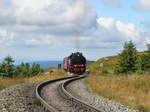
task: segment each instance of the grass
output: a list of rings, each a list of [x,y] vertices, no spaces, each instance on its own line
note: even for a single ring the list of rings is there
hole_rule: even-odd
[[[89,66],[88,67],[88,68],[91,72],[93,74],[99,74],[104,72],[102,71],[106,72],[106,71],[112,75],[113,74],[113,70],[115,66],[118,59],[117,56],[109,56],[111,57],[102,58],[97,61],[93,63]]]
[[[91,74],[86,80],[86,82],[88,86],[91,90],[93,92],[100,96],[104,97],[105,98],[119,102],[125,105],[133,108],[138,109],[144,112],[150,112],[150,74],[144,75],[131,74],[119,76],[120,75],[114,75],[113,73],[113,69],[115,65],[118,58],[115,56],[111,57],[109,57],[100,59],[88,67],[90,69],[91,73]]]
[[[4,89],[5,88],[9,87],[13,85],[24,83],[34,82],[38,82],[47,80],[59,78],[67,76],[63,70],[59,70],[56,68],[49,68],[47,69],[46,69],[44,73],[40,75],[31,77],[27,77],[17,78],[8,78],[0,77],[0,90]],[[48,71],[54,71],[50,74],[52,75],[45,75],[46,72],[50,72]]]
[[[143,110],[146,112],[150,112],[150,76],[147,75],[143,76],[136,75],[120,76],[105,76],[91,75],[87,78],[86,83],[87,81],[88,85],[92,90],[92,91],[100,96],[102,96],[111,100],[114,100],[122,103],[125,105],[130,106],[137,109],[142,110]]]
[[[41,106],[40,105],[42,104],[40,100],[39,99],[35,99],[33,102],[33,104]]]

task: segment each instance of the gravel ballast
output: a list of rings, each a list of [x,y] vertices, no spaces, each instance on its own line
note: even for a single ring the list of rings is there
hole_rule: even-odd
[[[81,80],[75,81],[68,85],[66,89],[67,89],[67,91],[77,98],[95,107],[99,109],[101,109],[105,112],[138,112],[140,111],[132,109],[128,107],[126,107],[124,106],[119,103],[105,99],[94,94],[89,91],[85,83],[85,79],[83,79]]]
[[[40,83],[25,83],[27,84],[23,84],[17,85],[9,88],[3,89],[5,90],[0,91],[0,112],[47,112],[42,108],[43,107],[34,103],[37,100],[35,94],[35,90],[36,86]],[[69,84],[66,89],[67,89],[67,91],[77,98],[93,106],[102,110],[104,111],[102,112],[140,112],[137,110],[135,110],[124,106],[119,103],[118,103],[111,101],[108,100],[101,97],[99,97],[89,91],[84,81],[86,81],[83,79],[81,80],[75,81]],[[49,92],[45,94],[47,94],[51,95],[52,94],[49,90]]]
[[[0,91],[0,112],[46,112],[41,106],[35,103],[37,100],[35,96],[35,89],[38,83],[25,83],[27,84],[23,84],[17,85],[9,88],[3,89],[5,90]]]
[[[60,81],[54,82],[49,84],[42,88],[41,95],[42,97],[46,102],[57,110],[61,112],[81,112],[79,111],[75,111],[78,109],[73,108],[73,106],[68,104],[68,101],[62,97],[61,93],[58,91],[58,89],[61,83],[62,83],[67,80],[62,80]]]

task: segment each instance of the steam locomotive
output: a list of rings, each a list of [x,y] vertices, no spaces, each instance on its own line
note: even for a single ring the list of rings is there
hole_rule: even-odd
[[[83,53],[77,52],[76,53],[72,53],[69,57],[64,58],[64,69],[67,73],[68,72],[76,74],[81,74],[85,72],[86,70],[86,58],[81,54]]]

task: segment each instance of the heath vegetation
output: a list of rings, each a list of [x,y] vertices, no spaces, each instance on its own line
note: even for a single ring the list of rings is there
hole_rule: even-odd
[[[0,77],[0,90],[4,89],[5,88],[9,87],[13,85],[24,83],[26,83],[38,82],[54,79],[63,77],[68,76],[63,72],[65,71],[55,68],[47,68],[45,71],[40,74],[35,76],[25,77],[12,77],[14,78],[8,77]],[[51,72],[49,71],[53,72],[50,74],[46,74],[47,72]]]
[[[35,63],[31,65],[28,63],[21,63],[20,65],[16,66],[14,65],[14,61],[12,57],[11,56],[7,56],[7,58],[6,56],[1,64],[0,62],[0,76],[3,77],[12,77],[10,78],[15,77],[26,77],[38,75],[43,72],[43,70],[40,66],[39,64],[35,64]]]
[[[102,96],[105,98],[119,102],[127,106],[129,106],[133,108],[138,109],[145,112],[150,112],[150,44],[147,44],[148,49],[144,52],[138,52],[134,44],[130,41],[131,42],[125,43],[124,48],[118,56],[113,56],[102,58],[97,61],[89,66],[90,72],[91,70],[91,74],[86,80],[86,82],[90,89],[95,93],[100,96]]]

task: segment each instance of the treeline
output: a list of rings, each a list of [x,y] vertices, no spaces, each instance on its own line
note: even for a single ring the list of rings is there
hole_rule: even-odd
[[[124,48],[120,54],[119,53],[119,58],[116,66],[114,71],[116,74],[120,74],[135,73],[141,74],[150,73],[150,45],[148,42],[147,45],[147,51],[143,52],[137,52],[137,51],[136,47],[132,41],[130,41],[124,44]]]
[[[16,66],[14,65],[14,61],[15,62],[11,56],[7,56],[3,61],[4,62],[0,63],[0,76],[5,77],[25,77],[34,76],[39,74],[43,72],[43,70],[40,66],[39,64],[32,64],[32,65],[31,67],[29,63],[21,63],[20,65]]]

